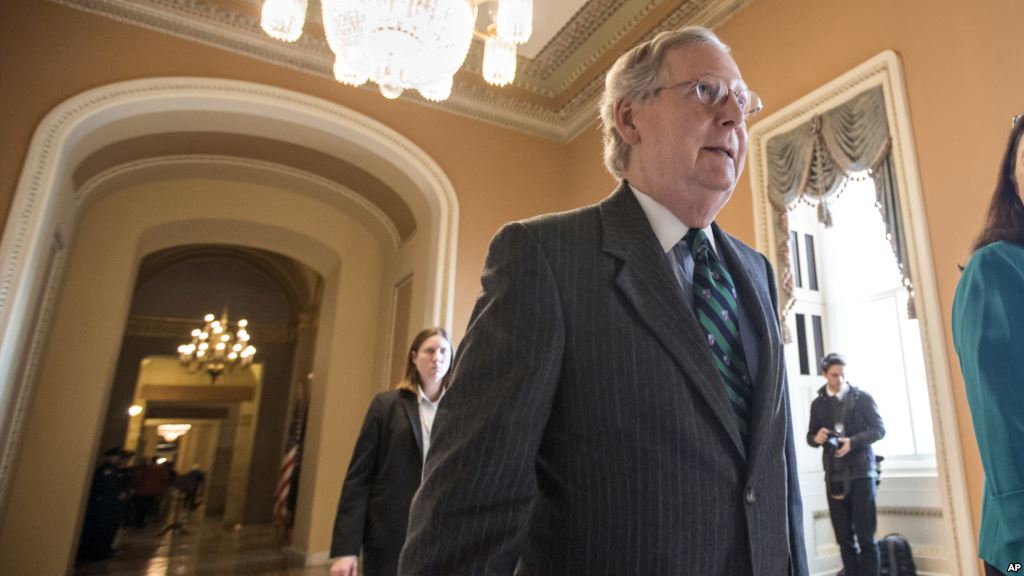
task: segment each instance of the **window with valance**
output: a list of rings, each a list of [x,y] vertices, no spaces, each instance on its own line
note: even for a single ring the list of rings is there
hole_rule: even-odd
[[[912,280],[907,258],[907,242],[894,171],[889,127],[882,86],[876,86],[788,131],[771,137],[766,143],[767,189],[775,227],[777,272],[783,322],[794,302],[794,284],[789,241],[789,210],[799,201],[816,208],[819,220],[825,227],[830,227],[832,219],[830,205],[852,176],[867,171],[875,185],[876,201],[908,294],[907,314],[909,318],[916,318]],[[792,341],[788,331],[784,329],[787,343]]]

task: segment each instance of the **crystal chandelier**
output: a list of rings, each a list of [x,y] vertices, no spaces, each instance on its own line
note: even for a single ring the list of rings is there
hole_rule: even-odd
[[[247,367],[252,363],[256,348],[250,344],[250,336],[246,329],[248,322],[244,318],[238,321],[233,333],[226,308],[218,321],[212,313],[204,315],[204,327],[191,330],[191,342],[178,346],[178,352],[181,363],[193,371],[206,371],[211,377],[211,385],[226,370],[230,370]]]
[[[497,86],[507,85],[514,79],[516,66],[516,46],[525,43],[532,33],[533,0],[321,0],[325,37],[335,56],[334,75],[339,82],[357,86],[373,80],[386,98],[398,98],[405,90],[415,89],[427,100],[442,101],[450,96],[454,74],[464,62],[474,35],[485,41],[483,75],[486,81]],[[302,33],[308,0],[264,0],[261,25],[271,37],[294,42]],[[483,32],[476,30],[478,9],[486,5],[490,23]]]

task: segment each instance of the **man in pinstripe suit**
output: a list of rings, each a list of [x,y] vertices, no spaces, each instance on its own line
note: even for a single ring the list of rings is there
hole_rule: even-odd
[[[714,218],[730,196],[743,167],[747,141],[746,118],[760,109],[760,98],[747,89],[727,47],[705,28],[689,28],[662,34],[622,56],[608,74],[602,106],[606,165],[623,182],[614,194],[594,206],[507,225],[494,237],[482,277],[482,289],[455,365],[453,383],[439,411],[422,484],[414,502],[399,574],[410,576],[523,575],[807,575],[800,498],[772,267],[765,258],[714,225]],[[711,297],[732,303],[708,316],[702,309]]]

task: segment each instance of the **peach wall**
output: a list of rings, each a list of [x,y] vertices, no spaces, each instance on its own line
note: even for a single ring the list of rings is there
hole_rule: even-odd
[[[40,0],[0,1],[0,123],[4,128],[4,138],[0,139],[0,222],[6,222],[27,145],[38,122],[57,104],[90,88],[118,81],[159,76],[206,76],[256,82],[298,91],[334,102],[377,119],[412,140],[438,163],[456,188],[460,209],[453,338],[460,339],[479,286],[479,277],[490,238],[504,222],[566,207],[565,145],[455,115],[404,100],[386,101],[376,90],[345,87],[332,80],[257,61],[250,58]]]

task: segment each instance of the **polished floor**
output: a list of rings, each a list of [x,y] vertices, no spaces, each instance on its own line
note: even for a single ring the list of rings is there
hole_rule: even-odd
[[[104,561],[82,564],[75,567],[73,574],[81,576],[115,575],[120,576],[240,575],[256,574],[263,576],[326,576],[329,572],[329,566],[305,568],[294,558],[290,558],[281,548],[281,533],[271,525],[250,526],[237,529],[225,528],[217,519],[190,524],[187,529],[164,531],[160,526],[152,525],[144,529],[122,529],[115,544],[116,550],[112,558]]]

